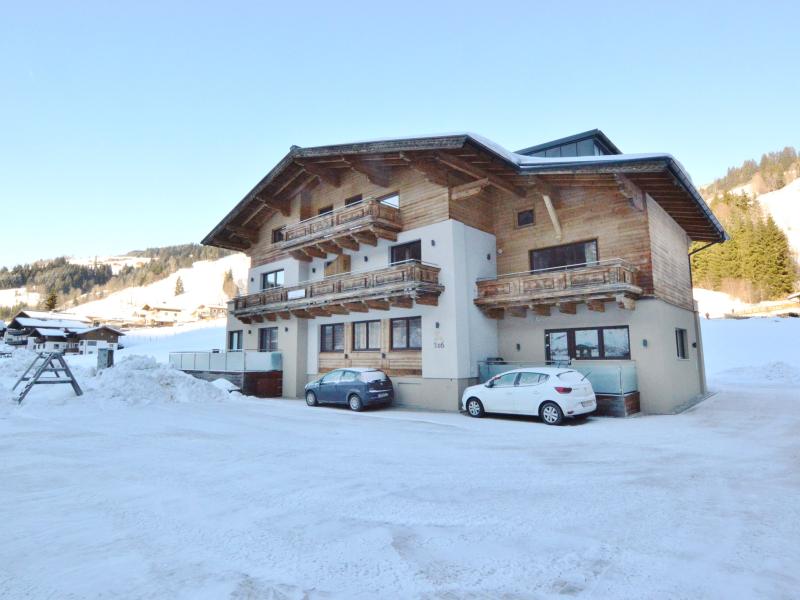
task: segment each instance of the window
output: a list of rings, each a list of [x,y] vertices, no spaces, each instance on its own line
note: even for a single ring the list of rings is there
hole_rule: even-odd
[[[353,382],[358,380],[358,373],[353,371],[344,371],[340,379],[341,382]]]
[[[329,205],[321,208],[318,211],[318,215],[324,215],[329,214],[333,212],[333,205]]]
[[[415,241],[394,246],[391,249],[391,264],[395,264],[411,260],[421,261],[421,243],[420,239]]]
[[[396,208],[399,208],[399,195],[395,193],[383,197],[378,200],[382,204]]]
[[[517,383],[518,386],[531,385],[536,385],[547,380],[548,376],[544,374],[528,372],[521,372],[519,375],[519,379]]]
[[[278,227],[280,228],[273,229],[271,238],[273,244],[279,243],[284,240],[284,227]]]
[[[577,267],[595,264],[597,260],[597,240],[568,244],[530,251],[530,262],[531,270],[540,270],[561,267]]]
[[[259,329],[259,351],[264,352],[278,351],[278,327],[266,327]]]
[[[677,357],[680,359],[688,359],[688,354],[687,331],[684,329],[676,328],[675,331],[676,339],[676,343]]]
[[[87,344],[89,346],[97,346],[97,341],[88,341]]]
[[[391,320],[391,350],[417,350],[421,349],[421,317],[398,318]]]
[[[237,330],[233,331],[228,331],[228,351],[242,351],[243,334],[243,330]]]
[[[362,200],[362,195],[359,194],[348,198],[344,200],[344,205],[347,206],[353,205],[361,202]]]
[[[344,323],[337,323],[339,324],[322,325],[320,331],[320,352],[344,352]]]
[[[381,324],[380,320],[375,320],[371,321],[353,322],[353,351],[376,351],[380,349]]]
[[[263,273],[261,274],[261,289],[263,290],[283,286],[284,282],[284,269]]]
[[[547,361],[558,362],[567,361],[571,359],[583,360],[600,359],[630,359],[630,350],[629,331],[627,326],[587,328],[556,330],[546,330],[545,335],[545,353]]]
[[[340,370],[334,370],[322,377],[321,382],[330,384],[331,383],[337,383],[340,379],[343,372]]]
[[[515,382],[519,373],[515,372],[502,374],[491,381],[493,382],[492,387],[509,387],[514,386]]]
[[[534,209],[529,209],[517,212],[517,227],[523,227],[535,224],[534,223]]]

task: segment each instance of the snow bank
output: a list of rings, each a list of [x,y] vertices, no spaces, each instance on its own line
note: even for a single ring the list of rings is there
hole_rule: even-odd
[[[751,305],[727,294],[723,292],[716,291],[699,288],[693,288],[693,295],[694,299],[698,304],[698,313],[703,316],[707,314],[712,318],[720,318],[726,315],[738,312],[745,308],[749,308]]]

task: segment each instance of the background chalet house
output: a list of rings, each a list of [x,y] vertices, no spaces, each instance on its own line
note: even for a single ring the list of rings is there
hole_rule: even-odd
[[[93,354],[100,348],[118,349],[119,337],[125,334],[106,325],[94,325],[86,318],[69,313],[63,313],[25,310],[18,313],[10,322],[4,337],[5,343],[14,346],[23,346],[34,351],[55,351],[84,354]]]
[[[623,413],[638,409],[624,403],[640,401],[642,411],[667,414],[705,394],[701,336],[693,301],[688,251],[690,241],[722,242],[727,236],[680,164],[669,154],[624,155],[602,132],[596,130],[514,152],[473,134],[430,136],[307,148],[294,147],[205,238],[202,243],[246,252],[251,258],[248,293],[229,304],[227,343],[228,350],[279,350],[283,355],[283,395],[301,397],[306,381],[335,367],[378,366],[394,377],[399,403],[431,408],[454,410],[464,387],[486,377],[484,360],[499,356],[511,363],[570,362],[596,379],[603,372],[623,402]]]

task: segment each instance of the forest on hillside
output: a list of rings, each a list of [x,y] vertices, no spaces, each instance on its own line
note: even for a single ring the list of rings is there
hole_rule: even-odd
[[[694,286],[724,292],[749,302],[782,299],[792,292],[798,276],[797,267],[786,235],[769,215],[765,215],[757,201],[745,194],[732,194],[727,192],[711,202],[711,207],[724,226],[730,237],[728,241],[697,252],[692,255],[691,262]],[[698,250],[705,244],[696,242],[691,249]]]
[[[0,269],[0,289],[25,287],[42,295],[41,306],[33,307],[20,304],[10,307],[0,307],[0,319],[6,319],[24,308],[45,308],[75,306],[83,302],[101,298],[108,294],[130,287],[147,285],[167,277],[181,268],[189,267],[195,262],[203,260],[216,260],[232,254],[232,251],[198,244],[185,244],[172,246],[152,248],[130,252],[126,256],[151,258],[147,263],[137,267],[125,267],[114,276],[109,265],[77,265],[69,263],[69,258],[63,257]]]
[[[704,188],[703,192],[706,197],[712,197],[720,193],[730,191],[738,186],[745,185],[758,175],[761,179],[762,188],[758,193],[764,193],[779,189],[794,179],[800,176],[800,161],[797,150],[787,145],[783,150],[763,154],[759,163],[752,159],[744,161],[741,166],[729,168],[725,176],[717,179],[710,185]]]

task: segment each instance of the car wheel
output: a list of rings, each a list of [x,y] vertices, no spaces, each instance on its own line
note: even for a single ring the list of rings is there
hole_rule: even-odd
[[[363,410],[363,403],[360,397],[356,394],[351,394],[348,398],[348,404],[351,410],[357,412]]]
[[[306,395],[306,401],[307,405],[312,407],[317,406],[318,406],[318,402],[315,394],[311,391],[309,391]]]
[[[540,417],[547,425],[559,425],[563,420],[563,413],[560,407],[555,402],[549,401],[543,404],[540,409]]]
[[[478,418],[483,417],[485,413],[484,408],[480,400],[476,398],[469,398],[466,404],[466,409],[468,413],[471,417]]]

